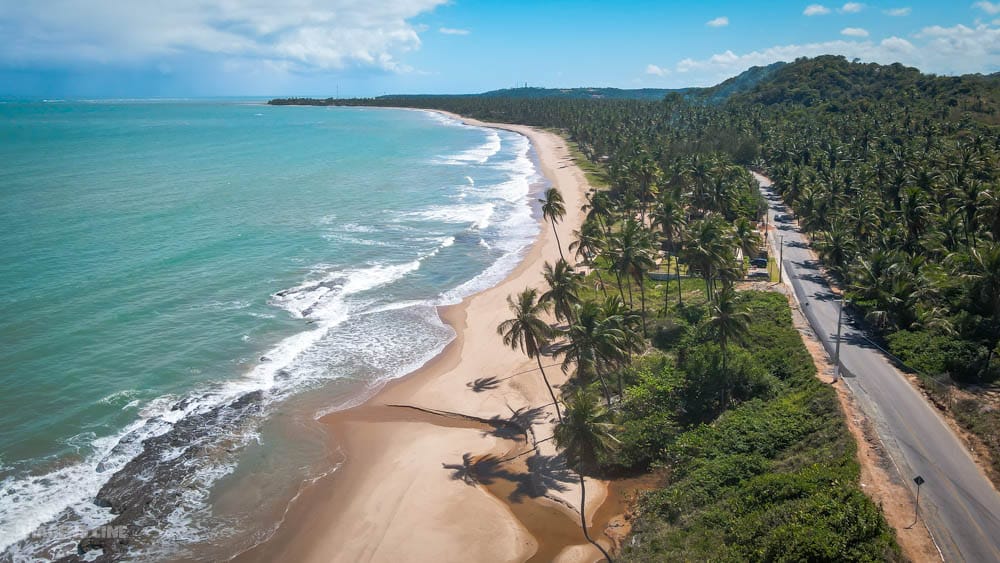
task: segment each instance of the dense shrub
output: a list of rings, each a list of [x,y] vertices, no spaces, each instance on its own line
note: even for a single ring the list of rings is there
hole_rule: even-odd
[[[657,366],[647,366],[623,405],[623,455],[629,462],[658,463],[669,468],[669,484],[646,495],[621,559],[627,561],[873,561],[899,558],[894,536],[878,509],[859,489],[854,444],[845,427],[833,390],[816,379],[814,364],[792,324],[786,298],[778,294],[748,292],[743,296],[752,313],[751,337],[744,347],[731,346],[727,367],[742,375],[720,374],[719,347],[690,335],[681,347],[683,360],[674,365],[664,356]],[[733,402],[721,405],[717,398],[727,376],[745,382],[732,386]],[[716,418],[708,414],[713,408],[722,410]]]
[[[901,330],[888,336],[890,350],[906,364],[913,369],[921,373],[934,376],[948,375],[959,381],[966,382],[979,382],[989,373],[990,352],[986,347],[976,342],[926,331]]]

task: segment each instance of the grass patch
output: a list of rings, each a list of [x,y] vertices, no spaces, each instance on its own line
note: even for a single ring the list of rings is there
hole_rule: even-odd
[[[576,164],[583,172],[590,186],[596,189],[606,189],[611,185],[606,171],[603,166],[589,160],[583,153],[576,142],[569,139],[565,132],[558,131],[554,131],[565,139],[571,156]]]

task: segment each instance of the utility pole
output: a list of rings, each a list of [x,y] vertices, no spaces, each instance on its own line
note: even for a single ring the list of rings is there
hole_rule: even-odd
[[[839,380],[841,367],[840,358],[841,334],[843,310],[846,299],[842,298],[840,302],[840,306],[838,312],[837,332],[835,346],[835,369],[833,383],[835,383]]]

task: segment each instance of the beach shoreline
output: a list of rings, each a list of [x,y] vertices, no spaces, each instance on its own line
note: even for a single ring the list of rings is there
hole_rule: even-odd
[[[551,403],[534,361],[503,346],[495,327],[509,316],[506,297],[528,287],[543,288],[542,265],[560,258],[550,224],[543,222],[538,236],[513,271],[497,285],[463,299],[459,304],[439,307],[439,316],[457,334],[442,352],[413,373],[389,383],[360,406],[324,416],[320,421],[343,460],[338,470],[304,486],[269,539],[235,558],[241,561],[287,560],[306,561],[467,561],[471,552],[481,561],[523,561],[528,560],[597,561],[601,554],[586,542],[579,527],[579,486],[573,473],[561,466],[550,438],[556,416]],[[574,164],[564,140],[556,134],[524,126],[481,122],[445,112],[437,112],[472,126],[502,129],[528,137],[545,178],[564,195],[567,215],[558,226],[560,241],[568,241],[583,221],[582,205],[589,187],[582,171]],[[608,494],[603,482],[588,480],[587,515],[592,518]],[[496,466],[496,475],[476,475],[475,460],[509,458],[531,449],[530,454]],[[531,432],[519,437],[510,424],[484,424],[530,416]],[[567,377],[556,365],[545,371],[557,388]]]

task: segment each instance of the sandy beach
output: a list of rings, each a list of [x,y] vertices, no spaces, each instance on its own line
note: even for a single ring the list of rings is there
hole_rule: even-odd
[[[497,561],[598,561],[599,551],[586,543],[579,525],[580,490],[575,474],[562,466],[550,439],[556,415],[534,360],[503,346],[495,327],[509,316],[506,298],[528,287],[543,288],[542,265],[560,257],[551,227],[547,222],[519,265],[501,284],[439,311],[458,335],[441,354],[413,374],[388,385],[364,405],[322,418],[331,442],[346,461],[333,474],[305,486],[290,507],[280,527],[268,541],[237,557],[243,561]],[[584,218],[581,209],[588,186],[581,170],[574,165],[564,140],[555,134],[522,126],[484,123],[463,118],[466,123],[511,130],[529,137],[546,178],[563,194],[567,215],[558,226],[560,240],[567,245]],[[608,494],[603,482],[587,480],[587,514],[591,521]],[[548,377],[558,387],[566,378],[552,357],[542,358]],[[600,522],[590,530],[607,546]]]

